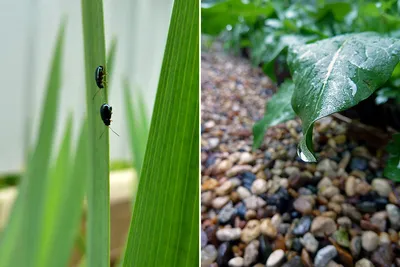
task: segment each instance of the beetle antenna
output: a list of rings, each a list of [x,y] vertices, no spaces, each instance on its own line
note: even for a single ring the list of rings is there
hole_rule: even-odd
[[[104,133],[106,129],[102,132],[102,133],[99,139],[101,139],[101,138]]]
[[[112,128],[108,126],[118,137],[120,135],[116,133]]]
[[[98,89],[94,96],[93,96],[92,100],[94,100],[94,99],[97,94],[97,93],[101,91],[101,89]]]

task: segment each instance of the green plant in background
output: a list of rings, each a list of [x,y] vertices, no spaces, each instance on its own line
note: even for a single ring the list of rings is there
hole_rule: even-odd
[[[54,136],[59,94],[61,86],[61,72],[65,21],[61,24],[51,66],[42,113],[39,133],[36,145],[29,159],[26,171],[23,175],[19,188],[19,192],[7,225],[1,235],[0,258],[0,266],[67,266],[74,241],[81,213],[87,173],[87,143],[88,139],[86,123],[83,124],[78,143],[75,150],[71,152],[71,141],[72,123],[71,116],[66,125],[66,129],[60,149],[54,162],[50,161]]]
[[[151,123],[146,151],[141,171],[137,195],[134,208],[123,266],[197,266],[199,261],[198,255],[199,245],[198,229],[199,221],[199,179],[199,97],[198,93],[199,83],[199,49],[198,1],[175,0],[174,3],[167,41]]]
[[[327,1],[323,0],[309,1],[254,1],[243,2],[232,0],[208,1],[202,5],[202,32],[209,35],[218,36],[230,47],[242,49],[250,49],[249,56],[253,64],[262,66],[265,73],[278,82],[290,78],[289,72],[281,69],[287,63],[293,76],[294,87],[293,94],[287,92],[287,82],[281,85],[277,95],[272,98],[266,107],[265,117],[253,127],[254,139],[254,148],[259,147],[267,128],[279,122],[283,122],[291,118],[283,116],[277,106],[292,106],[295,113],[302,119],[304,136],[299,145],[299,156],[306,161],[315,161],[312,140],[313,123],[323,117],[349,108],[372,95],[376,91],[376,103],[381,104],[393,99],[399,103],[400,95],[400,67],[399,63],[400,35],[400,18],[399,14],[400,8],[396,1],[359,1],[339,0]],[[390,157],[384,173],[388,178],[395,179],[393,170],[400,169],[393,145],[396,141],[395,137],[393,143],[387,147]],[[209,15],[218,17],[218,23],[208,19]],[[259,13],[246,11],[258,9],[265,11]]]

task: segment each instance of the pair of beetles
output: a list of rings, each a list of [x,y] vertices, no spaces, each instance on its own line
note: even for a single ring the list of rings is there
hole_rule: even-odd
[[[106,103],[104,103],[100,108],[100,112],[101,118],[106,126],[112,130],[118,137],[119,135],[110,127],[112,111],[112,106],[111,106]],[[99,88],[99,89],[93,97],[94,98],[99,91],[103,88],[104,88],[104,83],[105,71],[103,66],[98,66],[95,71],[95,79],[96,83]],[[100,137],[103,136],[104,131]]]

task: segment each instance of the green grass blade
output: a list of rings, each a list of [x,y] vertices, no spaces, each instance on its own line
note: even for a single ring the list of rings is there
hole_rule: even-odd
[[[141,126],[145,135],[146,139],[147,139],[149,128],[148,116],[147,112],[146,103],[141,90],[137,90],[137,103],[139,107],[141,123]]]
[[[144,130],[140,122],[137,108],[135,109],[136,105],[133,104],[129,85],[127,80],[123,81],[124,87],[124,94],[125,108],[130,139],[131,149],[132,150],[134,167],[139,177],[143,162],[144,154],[145,150],[146,142],[143,137],[144,134],[142,133]]]
[[[64,189],[62,201],[60,208],[61,213],[54,228],[57,229],[54,233],[51,245],[47,252],[51,257],[46,265],[40,265],[43,266],[67,266],[69,261],[74,244],[77,232],[79,228],[82,211],[84,192],[85,194],[88,161],[89,157],[88,152],[88,135],[87,120],[84,120],[81,131],[75,155],[75,158],[73,166],[68,178],[64,183]]]
[[[199,90],[199,1],[175,0],[167,42],[151,124],[147,147],[141,174],[134,212],[132,218],[126,251],[123,266],[143,267],[148,266],[197,266],[199,258],[198,252],[199,198]]]
[[[111,84],[112,73],[113,73],[115,62],[115,57],[117,45],[117,41],[116,38],[113,38],[111,42],[111,44],[107,54],[106,68],[107,72],[107,83],[110,84]]]
[[[37,248],[36,243],[39,237],[38,234],[40,227],[43,209],[43,184],[45,184],[48,174],[51,151],[56,123],[56,118],[58,103],[58,97],[61,85],[61,67],[63,48],[64,31],[66,22],[64,19],[60,26],[56,45],[50,70],[50,74],[47,85],[46,96],[42,112],[39,134],[35,149],[27,165],[27,169],[21,184],[18,197],[15,204],[7,227],[1,241],[2,245],[0,249],[0,266],[22,266],[26,267],[33,266],[37,255]]]
[[[38,233],[37,247],[39,248],[38,259],[35,266],[55,266],[45,264],[52,258],[59,256],[56,254],[50,254],[49,252],[52,248],[54,240],[53,239],[56,233],[61,231],[57,227],[57,219],[65,212],[64,207],[62,207],[63,196],[66,192],[65,183],[67,182],[71,166],[71,150],[72,116],[70,113],[66,126],[63,140],[55,165],[50,172],[49,179],[47,179],[47,184],[43,184],[43,192],[45,196],[44,201],[42,222],[41,223],[41,228]],[[58,249],[62,249],[63,239],[59,244]],[[62,234],[66,229],[63,229]]]
[[[94,79],[95,68],[100,65],[106,66],[104,26],[103,17],[103,5],[102,0],[82,0],[82,14],[84,45],[85,59],[86,94],[89,141],[89,175],[87,191],[88,204],[87,223],[87,251],[86,257],[88,267],[108,267],[110,255],[110,216],[109,205],[110,201],[109,192],[109,135],[108,130],[102,121],[99,112],[101,105],[107,101],[107,84],[93,101],[93,97],[98,89]],[[101,139],[100,137],[103,131],[105,131]]]

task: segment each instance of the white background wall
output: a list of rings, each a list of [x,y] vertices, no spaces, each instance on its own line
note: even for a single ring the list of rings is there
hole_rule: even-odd
[[[22,170],[24,161],[24,150],[27,144],[32,144],[35,139],[50,63],[58,29],[62,16],[67,15],[67,24],[64,47],[63,76],[61,95],[61,102],[58,115],[58,123],[55,149],[57,149],[68,114],[71,110],[74,115],[74,133],[77,134],[86,110],[82,29],[81,14],[81,0],[1,0],[0,6],[0,174]],[[110,86],[109,104],[113,106],[113,129],[120,134],[119,138],[110,132],[110,151],[111,159],[130,159],[130,152],[123,100],[122,77],[129,76],[133,96],[138,87],[143,91],[150,117],[153,107],[172,8],[173,0],[123,0],[117,1],[103,0],[104,4],[106,41],[109,48],[112,37],[116,37],[118,42],[114,70]]]

